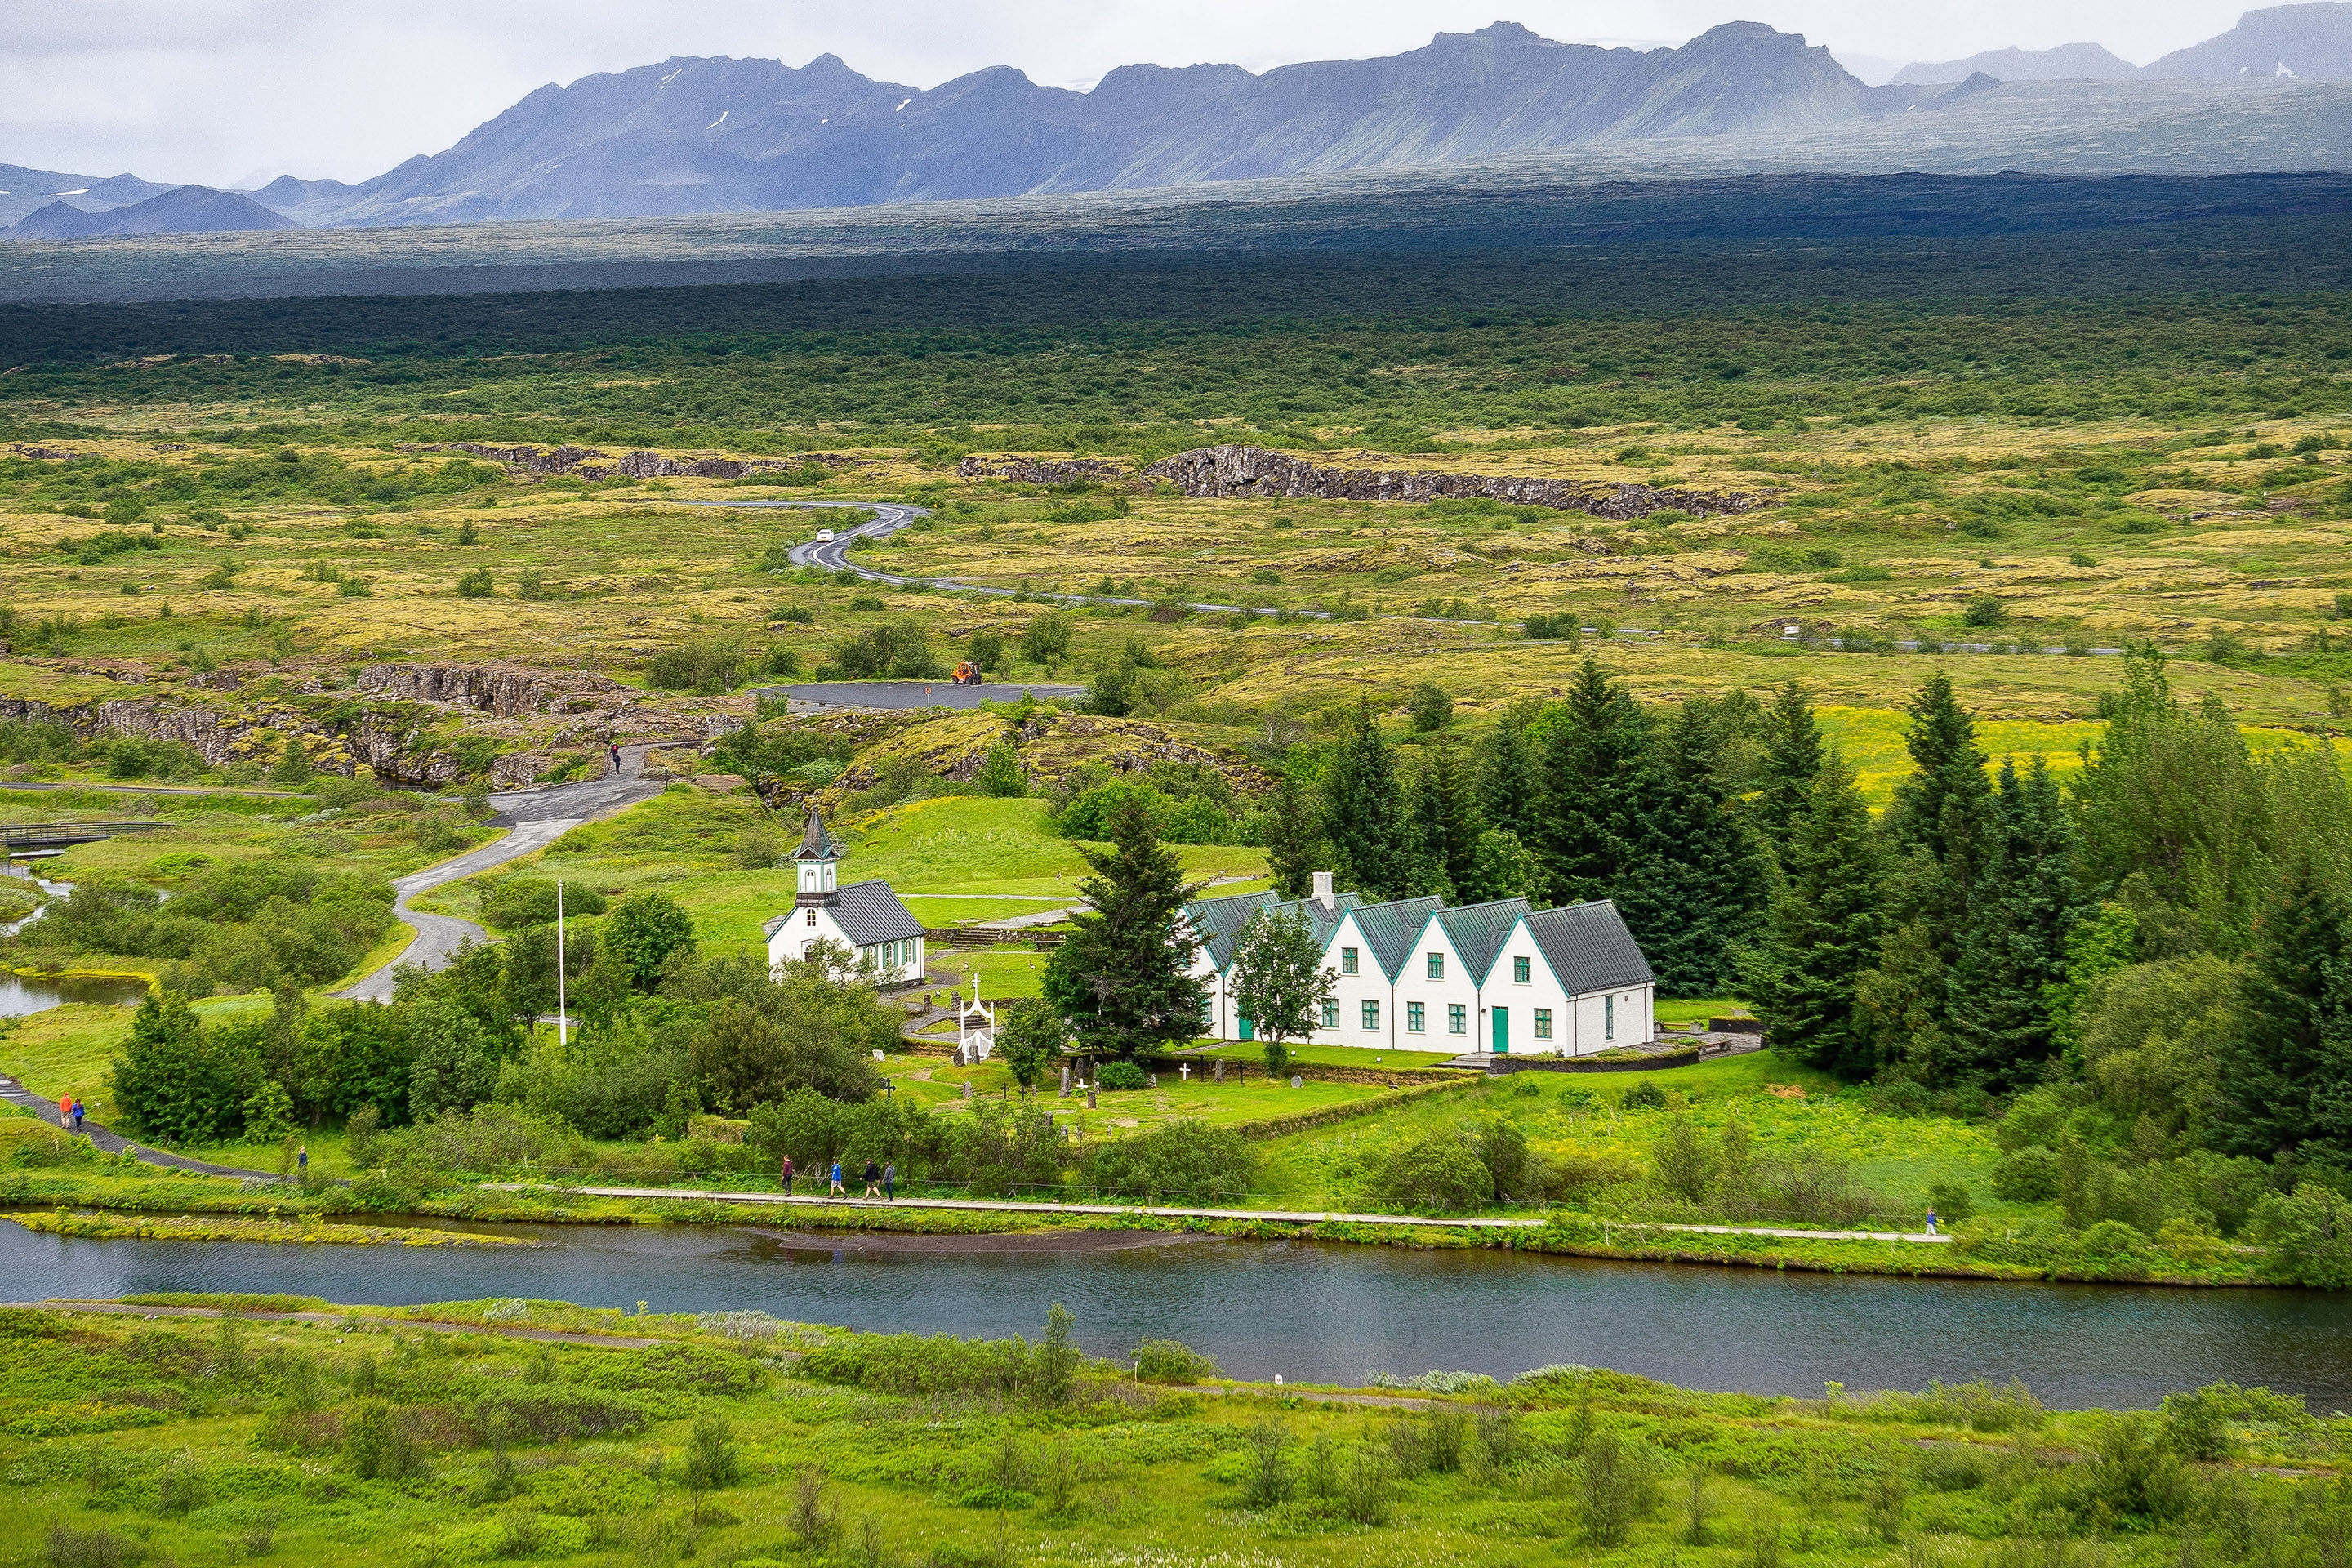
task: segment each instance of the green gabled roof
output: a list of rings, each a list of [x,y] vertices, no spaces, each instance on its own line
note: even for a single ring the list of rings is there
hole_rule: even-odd
[[[1361,895],[1351,891],[1336,894],[1336,906],[1325,906],[1311,899],[1283,902],[1276,892],[1265,891],[1188,902],[1183,909],[1183,915],[1219,973],[1230,966],[1242,932],[1256,916],[1266,911],[1303,915],[1317,943],[1326,943],[1342,914],[1361,905]]]
[[[1444,908],[1442,900],[1434,895],[1361,907],[1354,910],[1356,924],[1384,975],[1393,982],[1431,915]]]
[[[1181,910],[1188,926],[1209,956],[1216,973],[1227,968],[1241,931],[1259,910],[1279,901],[1279,893],[1269,890],[1188,901]]]
[[[1433,918],[1444,930],[1473,982],[1482,985],[1513,931],[1531,911],[1531,906],[1524,897],[1440,910]]]

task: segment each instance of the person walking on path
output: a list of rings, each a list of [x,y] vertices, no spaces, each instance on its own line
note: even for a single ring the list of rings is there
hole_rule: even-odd
[[[864,1174],[866,1187],[864,1195],[869,1199],[881,1196],[879,1188],[882,1173],[878,1163],[869,1158]]]
[[[830,1196],[845,1196],[843,1168],[837,1156],[830,1164]]]
[[[86,1112],[86,1105],[77,1098],[73,1102],[72,1112],[73,1131],[78,1134],[83,1131],[83,1121]]]
[[[74,1100],[70,1093],[60,1097],[58,1103],[58,1124],[61,1130],[70,1130],[73,1112]]]
[[[302,1184],[307,1184],[308,1173],[310,1160],[306,1144],[298,1146],[297,1160],[298,1178]]]
[[[895,1201],[895,1161],[885,1165],[883,1175],[883,1189],[886,1201]]]
[[[621,768],[621,761],[619,750],[616,743],[610,746],[610,772],[614,774],[618,774]]]
[[[1927,1210],[1925,1224],[1925,1234],[1930,1237],[1937,1236],[1937,1217],[1932,1206]]]
[[[795,1172],[793,1161],[788,1154],[782,1158],[781,1169],[781,1184],[782,1194],[788,1197],[792,1196]]]

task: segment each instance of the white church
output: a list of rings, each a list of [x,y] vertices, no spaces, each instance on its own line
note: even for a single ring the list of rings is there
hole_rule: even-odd
[[[802,841],[790,858],[796,870],[797,889],[794,909],[764,923],[772,968],[805,958],[818,942],[828,941],[852,951],[863,970],[881,986],[919,984],[924,976],[924,931],[885,880],[838,885],[838,868],[845,856],[816,811],[810,811]]]
[[[1590,1055],[1653,1038],[1655,980],[1637,943],[1609,900],[1538,910],[1523,897],[1450,909],[1435,896],[1370,904],[1354,892],[1334,893],[1331,873],[1315,873],[1311,897],[1290,902],[1269,891],[1188,902],[1183,916],[1200,946],[1192,973],[1212,984],[1211,1033],[1224,1040],[1250,1041],[1255,1026],[1234,1005],[1233,963],[1244,929],[1262,913],[1302,915],[1319,944],[1337,991],[1311,1037],[1314,1044],[1486,1054]]]

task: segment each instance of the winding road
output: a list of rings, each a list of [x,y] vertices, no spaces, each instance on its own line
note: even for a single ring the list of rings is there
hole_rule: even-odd
[[[645,757],[650,743],[622,747],[619,769],[596,780],[492,795],[493,824],[509,829],[501,837],[394,881],[396,914],[417,933],[395,960],[336,994],[352,1000],[391,1001],[397,969],[412,964],[429,971],[444,967],[460,945],[488,940],[483,927],[460,918],[414,910],[409,900],[440,886],[478,874],[541,849],[579,824],[609,816],[660,793],[666,784],[643,778]]]

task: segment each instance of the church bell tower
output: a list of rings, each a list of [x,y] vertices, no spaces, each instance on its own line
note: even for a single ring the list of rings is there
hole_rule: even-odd
[[[837,902],[837,867],[844,855],[829,833],[818,811],[810,810],[803,839],[792,857],[797,874],[796,908],[832,907]]]

